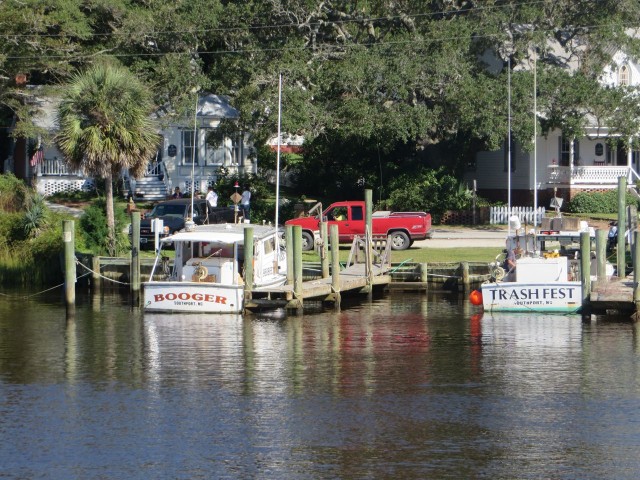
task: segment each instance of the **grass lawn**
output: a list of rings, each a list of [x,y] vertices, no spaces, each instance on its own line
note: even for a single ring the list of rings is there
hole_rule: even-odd
[[[443,263],[468,261],[473,262],[490,262],[494,261],[497,255],[501,253],[503,249],[498,247],[482,247],[484,248],[470,247],[464,248],[412,248],[402,251],[392,251],[392,263],[412,262],[415,263]],[[303,261],[316,262],[320,260],[318,255],[314,252],[303,252]],[[344,262],[348,259],[349,252],[349,248],[345,246],[340,248],[340,260]]]

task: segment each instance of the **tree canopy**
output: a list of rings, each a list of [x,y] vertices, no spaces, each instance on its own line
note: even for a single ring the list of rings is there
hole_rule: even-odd
[[[52,0],[44,4],[36,0],[8,0],[0,4],[0,101],[15,111],[22,109],[21,92],[12,85],[16,74],[27,74],[31,83],[56,84],[105,56],[114,56],[152,87],[157,105],[171,104],[176,115],[190,106],[193,89],[229,95],[240,114],[240,128],[253,133],[256,143],[262,143],[276,131],[278,73],[284,74],[282,131],[304,135],[308,146],[304,161],[347,177],[354,175],[376,185],[407,161],[422,163],[436,160],[453,168],[464,158],[465,148],[498,148],[507,136],[507,67],[511,68],[513,137],[527,149],[533,136],[533,56],[538,74],[538,110],[542,112],[539,132],[558,127],[578,136],[585,126],[585,112],[626,134],[638,132],[638,106],[634,91],[607,89],[598,80],[616,52],[622,50],[633,60],[640,56],[640,38],[635,30],[640,9],[638,0],[452,0],[323,0],[187,0],[169,3],[159,0]]]

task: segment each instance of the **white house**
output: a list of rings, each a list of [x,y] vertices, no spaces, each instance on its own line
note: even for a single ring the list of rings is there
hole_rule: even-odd
[[[469,185],[475,181],[478,194],[493,200],[507,200],[507,189],[510,181],[512,205],[533,205],[534,192],[537,188],[538,206],[549,206],[549,200],[557,190],[557,195],[568,200],[581,191],[601,191],[617,188],[619,176],[627,177],[630,184],[640,179],[640,151],[632,149],[632,138],[623,138],[616,132],[596,124],[595,119],[587,118],[588,126],[584,137],[571,140],[555,129],[545,136],[537,135],[535,148],[528,152],[523,151],[517,143],[512,142],[510,179],[508,171],[509,155],[506,140],[502,149],[497,151],[481,151],[476,154],[474,164],[468,166],[465,172],[465,180]],[[629,57],[620,52],[614,55],[614,67],[606,69],[600,80],[611,87],[640,85],[640,65]],[[575,68],[574,64],[567,68]]]
[[[193,182],[197,191],[206,192],[208,184],[214,182],[221,167],[225,167],[230,173],[244,174],[257,172],[257,162],[247,135],[240,132],[232,138],[224,136],[216,147],[207,144],[206,139],[208,134],[217,128],[223,119],[235,119],[239,114],[229,103],[226,97],[206,93],[199,98],[197,112],[192,118],[177,122],[164,122],[159,134],[159,147],[155,158],[150,161],[145,176],[135,182],[126,175],[122,179],[124,188],[138,198],[153,200],[165,199],[177,185],[184,192],[191,192]],[[26,181],[33,183],[39,192],[46,196],[59,192],[91,189],[94,185],[93,179],[79,171],[70,171],[51,139],[57,130],[55,121],[57,105],[56,99],[36,95],[36,88],[34,94],[29,101],[33,103],[35,124],[51,134],[45,138],[16,141],[12,149],[12,155],[4,161],[4,171],[10,171]],[[40,147],[43,156],[34,155]]]

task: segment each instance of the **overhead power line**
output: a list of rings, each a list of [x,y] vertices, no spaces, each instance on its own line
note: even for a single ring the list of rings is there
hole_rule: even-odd
[[[312,22],[306,25],[313,27],[325,25],[342,25],[356,23],[367,23],[385,21],[402,20],[407,18],[416,20],[424,18],[447,15],[451,16],[485,11],[513,9],[545,3],[545,0],[533,0],[529,2],[523,2],[516,5],[512,4],[477,6],[455,10],[445,10],[434,12],[397,15],[385,17],[368,17],[347,19],[327,20],[320,22]],[[278,29],[298,27],[300,23],[285,23],[281,24],[261,25],[252,25],[232,27],[224,27],[205,29],[153,31],[136,31],[137,36],[154,36],[189,33],[194,34],[221,33],[237,31]],[[85,36],[94,37],[127,36],[131,36],[131,32],[92,33],[88,34],[72,33],[37,33],[11,34],[0,34],[0,38],[8,39],[29,38],[55,38],[75,36],[81,37]]]
[[[201,50],[194,52],[192,50],[178,51],[142,52],[130,53],[119,53],[109,52],[108,56],[120,58],[137,57],[160,57],[170,55],[191,56],[195,53],[199,55],[243,55],[263,53],[304,51],[311,50],[338,51],[361,47],[375,47],[398,46],[435,43],[468,39],[472,37],[476,39],[500,37],[499,33],[482,34],[477,32],[472,34],[444,37],[425,37],[417,38],[413,37],[409,39],[375,42],[347,43],[337,44],[323,44],[319,47],[310,45],[288,46],[269,48],[250,48],[230,50]],[[96,52],[73,54],[53,54],[21,55],[5,56],[6,60],[34,60],[51,59],[79,60],[85,58],[95,58]],[[607,24],[603,25],[575,26],[571,28],[584,30],[585,34],[601,29],[608,29],[612,27],[631,28],[635,26],[620,24]],[[557,30],[557,29],[528,30],[527,34],[540,33],[550,33]]]

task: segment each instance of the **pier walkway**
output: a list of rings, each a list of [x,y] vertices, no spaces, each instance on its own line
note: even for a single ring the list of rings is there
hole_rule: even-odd
[[[391,281],[391,277],[388,273],[391,268],[387,265],[372,265],[371,278],[367,275],[365,264],[354,264],[340,271],[337,284],[338,288],[334,289],[332,276],[302,282],[300,295],[296,297],[294,290],[294,285],[290,284],[274,287],[264,287],[253,289],[251,293],[252,299],[246,299],[245,307],[250,310],[255,309],[280,307],[299,308],[304,300],[316,300],[339,303],[340,295],[348,292],[369,293],[370,286],[387,286]]]
[[[626,276],[628,277],[619,279],[615,277],[601,284],[596,283],[592,289],[590,296],[590,305],[592,310],[599,312],[605,312],[609,310],[613,310],[621,312],[634,311],[635,307],[633,296],[634,294],[634,287],[633,276]]]

